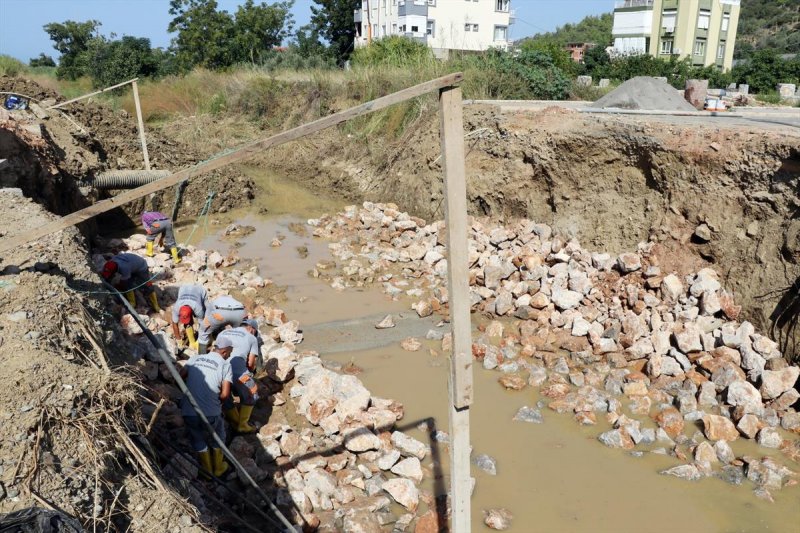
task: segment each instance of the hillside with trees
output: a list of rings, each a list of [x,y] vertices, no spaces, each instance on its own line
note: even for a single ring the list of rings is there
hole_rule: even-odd
[[[737,37],[735,58],[747,58],[756,50],[771,49],[780,54],[800,53],[800,0],[742,0],[741,12]],[[566,24],[553,32],[539,33],[520,42],[548,42],[563,45],[570,42],[583,42],[594,43],[605,46],[612,44],[611,32],[613,24],[613,13],[607,13],[597,16],[590,16],[574,24]]]
[[[794,53],[800,53],[800,0],[743,0],[742,5],[735,54],[737,58],[748,57],[754,50],[765,49],[771,49],[781,54]]]

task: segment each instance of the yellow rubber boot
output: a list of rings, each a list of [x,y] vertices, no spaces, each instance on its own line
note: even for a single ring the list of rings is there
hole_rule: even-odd
[[[229,466],[225,460],[221,448],[213,448],[211,449],[213,468],[213,473],[216,477],[220,477],[224,475],[228,470]]]
[[[149,299],[150,304],[152,308],[155,312],[161,312],[161,309],[158,302],[157,297],[155,292],[151,292],[148,297]]]
[[[182,261],[181,260],[178,250],[176,247],[172,247],[170,250],[174,264],[178,264]]]
[[[208,449],[197,453],[200,465],[202,469],[200,473],[203,477],[209,478],[214,471],[212,465],[212,459],[210,451]]]
[[[131,306],[135,308],[136,304],[136,298],[134,292],[135,291],[129,291],[125,293],[124,294]]]
[[[237,407],[233,407],[225,411],[225,418],[232,426],[234,428],[238,427],[239,421],[239,411]]]
[[[145,255],[149,257],[153,257],[154,255],[154,242],[152,241],[147,241],[146,244],[146,248]]]
[[[253,433],[257,431],[257,428],[249,423],[249,420],[253,412],[254,406],[240,405],[239,408],[239,418],[237,428],[237,433]]]
[[[188,344],[190,348],[196,351],[198,350],[198,343],[195,337],[193,327],[189,326],[185,328],[186,335],[188,339]]]

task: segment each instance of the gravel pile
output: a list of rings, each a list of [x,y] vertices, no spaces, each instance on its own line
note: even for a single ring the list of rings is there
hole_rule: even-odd
[[[696,112],[695,108],[684,99],[680,92],[666,82],[653,77],[640,76],[628,80],[612,91],[595,102],[591,107],[600,108],[612,108],[638,110],[683,111]]]

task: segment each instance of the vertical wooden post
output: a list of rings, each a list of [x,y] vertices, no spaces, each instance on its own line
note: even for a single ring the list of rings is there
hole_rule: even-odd
[[[132,83],[133,94],[137,117],[138,129],[143,153],[145,170],[151,170],[145,135],[143,120],[138,90],[138,85],[136,79],[130,83]]]
[[[452,516],[452,531],[459,533],[469,533],[471,526],[470,500],[471,496],[469,413],[473,391],[468,257],[468,231],[462,98],[461,87],[448,87],[440,90],[440,129],[444,175],[445,212],[448,258],[449,311],[452,335],[452,351],[449,380],[450,402],[449,418],[450,436],[450,481]]]

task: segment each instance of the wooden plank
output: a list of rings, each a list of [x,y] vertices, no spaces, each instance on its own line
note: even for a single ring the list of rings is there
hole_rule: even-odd
[[[87,220],[95,216],[152,193],[157,192],[187,179],[218,169],[235,162],[260,154],[263,150],[289,142],[337,125],[346,121],[437,90],[459,83],[463,78],[463,73],[453,73],[391,94],[300,126],[270,137],[249,143],[228,153],[210,159],[161,179],[104,200],[52,222],[20,234],[9,237],[0,241],[0,253]]]
[[[150,170],[150,163],[145,134],[142,114],[138,89],[138,84],[135,79],[132,83],[132,87],[137,118],[138,129],[144,161],[145,170]]]
[[[90,97],[111,90],[124,86],[124,85],[138,81],[138,78],[134,78],[134,79],[119,83],[115,85],[108,87],[102,89],[94,92],[85,94],[61,103],[49,107],[46,109],[56,109],[67,105]]]
[[[470,407],[458,409],[451,403],[449,409],[450,461],[451,526],[450,531],[460,533],[469,533],[471,529],[471,498],[473,483],[470,471]],[[452,380],[450,386],[452,394]]]
[[[448,255],[449,308],[453,345],[453,354],[451,360],[451,375],[453,383],[452,403],[458,408],[471,406],[473,389],[469,283],[468,260],[468,231],[463,123],[461,91],[459,87],[443,89],[440,93],[440,128],[444,173],[445,214]]]
[[[440,130],[444,176],[445,213],[448,260],[449,311],[452,336],[452,353],[450,361],[449,388],[450,396],[449,423],[451,444],[450,449],[450,481],[452,516],[452,532],[469,533],[471,526],[470,428],[469,406],[472,402],[473,388],[468,259],[468,230],[462,96],[460,87],[448,87],[440,90]]]

